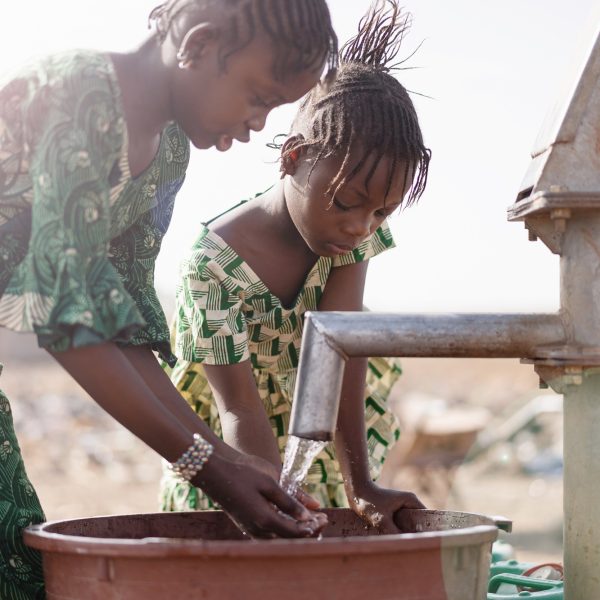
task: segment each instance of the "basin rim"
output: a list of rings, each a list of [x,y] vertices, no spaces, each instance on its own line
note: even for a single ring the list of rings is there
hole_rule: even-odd
[[[442,530],[367,536],[332,537],[319,540],[310,538],[261,540],[212,540],[157,537],[133,538],[104,538],[56,533],[48,530],[54,527],[84,520],[76,519],[50,521],[27,527],[24,531],[24,540],[27,545],[43,552],[119,558],[157,558],[172,557],[211,558],[224,557],[271,558],[345,555],[357,555],[410,552],[461,546],[478,546],[484,543],[493,543],[498,537],[497,525],[487,524]],[[119,518],[163,516],[167,513],[149,513],[130,515],[118,515]],[[117,514],[104,517],[93,517],[85,520],[112,518]]]

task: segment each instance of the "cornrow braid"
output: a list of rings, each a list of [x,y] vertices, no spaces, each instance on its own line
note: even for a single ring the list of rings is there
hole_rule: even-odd
[[[410,15],[402,13],[397,0],[384,0],[376,3],[360,23],[358,34],[340,50],[340,62],[335,80],[326,87],[320,86],[311,91],[301,105],[292,130],[302,130],[298,141],[288,146],[281,157],[283,161],[295,150],[303,149],[312,150],[316,155],[310,171],[323,159],[342,154],[342,163],[336,176],[330,184],[327,193],[333,198],[341,186],[357,175],[372,158],[365,182],[368,186],[381,159],[387,157],[391,159],[387,182],[386,199],[400,165],[404,165],[405,177],[412,176],[412,184],[406,200],[406,207],[420,199],[426,185],[431,153],[425,146],[415,109],[406,89],[389,72],[399,66],[390,64],[397,56],[404,37],[410,26]],[[350,168],[357,151],[361,153],[357,162]]]
[[[228,24],[219,52],[219,58],[222,68],[231,55],[247,46],[254,38],[259,27],[266,33],[276,48],[275,54],[274,73],[276,79],[281,80],[287,76],[325,63],[328,81],[333,77],[339,60],[337,37],[332,27],[330,13],[325,0],[220,0],[219,4],[226,13],[231,13],[228,19]],[[153,8],[149,16],[149,26],[154,26],[160,40],[164,41],[175,19],[185,11],[202,6],[202,0],[169,0]]]

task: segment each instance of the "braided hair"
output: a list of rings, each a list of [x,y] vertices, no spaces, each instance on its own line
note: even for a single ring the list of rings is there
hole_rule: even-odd
[[[326,193],[332,198],[342,186],[359,173],[372,158],[365,182],[367,188],[381,158],[391,159],[385,198],[389,193],[398,169],[403,165],[405,178],[411,175],[412,183],[406,202],[406,207],[417,201],[425,189],[431,152],[425,147],[416,111],[406,89],[389,73],[405,61],[391,64],[399,52],[401,43],[410,26],[410,15],[402,12],[397,0],[377,2],[359,24],[359,33],[342,47],[339,58],[340,62],[335,80],[326,86],[319,86],[311,91],[302,103],[292,127],[293,131],[302,133],[296,141],[285,148],[281,158],[284,162],[294,151],[303,150],[313,151],[316,157],[311,167],[311,172],[320,160],[343,153],[342,163],[337,174],[330,184]],[[356,152],[361,153],[358,161],[350,168]]]
[[[217,4],[228,18],[228,24],[219,53],[220,66],[224,68],[226,60],[234,53],[242,49],[252,42],[259,26],[266,33],[276,48],[275,56],[274,73],[277,80],[282,80],[289,76],[325,62],[327,70],[327,80],[331,79],[338,64],[338,41],[332,26],[329,10],[325,0],[218,0]],[[149,27],[154,24],[159,40],[164,41],[175,19],[182,13],[204,7],[208,0],[167,0],[153,9],[149,16]]]

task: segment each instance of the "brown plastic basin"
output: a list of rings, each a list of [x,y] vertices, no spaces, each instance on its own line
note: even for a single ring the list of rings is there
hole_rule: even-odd
[[[406,510],[398,512],[397,524],[407,533],[380,536],[368,527],[349,509],[326,509],[330,523],[322,539],[257,541],[245,538],[222,511],[111,516],[52,522],[30,527],[25,532],[25,543],[42,551],[48,600],[149,600],[180,599],[243,600],[485,600],[488,579],[491,545],[497,537],[497,526],[493,519],[479,515],[446,511]]]

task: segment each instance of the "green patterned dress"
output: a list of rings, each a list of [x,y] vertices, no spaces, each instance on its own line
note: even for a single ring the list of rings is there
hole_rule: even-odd
[[[332,268],[367,260],[393,246],[393,239],[386,223],[368,240],[352,252],[335,258],[320,257],[310,272],[293,306],[286,309],[238,254],[216,234],[205,226],[183,266],[177,293],[177,310],[173,331],[177,355],[180,359],[171,373],[171,378],[186,400],[217,434],[222,435],[218,412],[201,364],[224,365],[250,360],[260,395],[282,455],[285,447],[298,364],[304,312],[317,309]],[[396,423],[386,406],[387,397],[400,372],[398,364],[382,359],[370,359],[365,400],[370,473],[377,478],[389,446],[400,435]],[[340,468],[331,444],[317,458],[309,472],[305,488],[324,506],[348,506]],[[162,510],[176,511],[213,508],[212,502],[199,489],[178,480],[165,469],[161,485],[160,499]]]
[[[174,363],[167,324],[154,289],[154,263],[170,220],[175,196],[183,181],[189,157],[189,142],[179,127],[172,123],[162,132],[159,150],[151,165],[138,177],[132,178],[128,167],[127,136],[118,82],[109,55],[95,52],[77,51],[45,58],[0,82],[0,326],[23,332],[36,332],[40,346],[56,352],[110,340],[130,344],[150,344],[168,362]],[[0,391],[0,600],[26,600],[44,597],[40,556],[22,544],[22,528],[45,519],[36,494],[28,479],[13,428],[10,405],[5,395]]]

